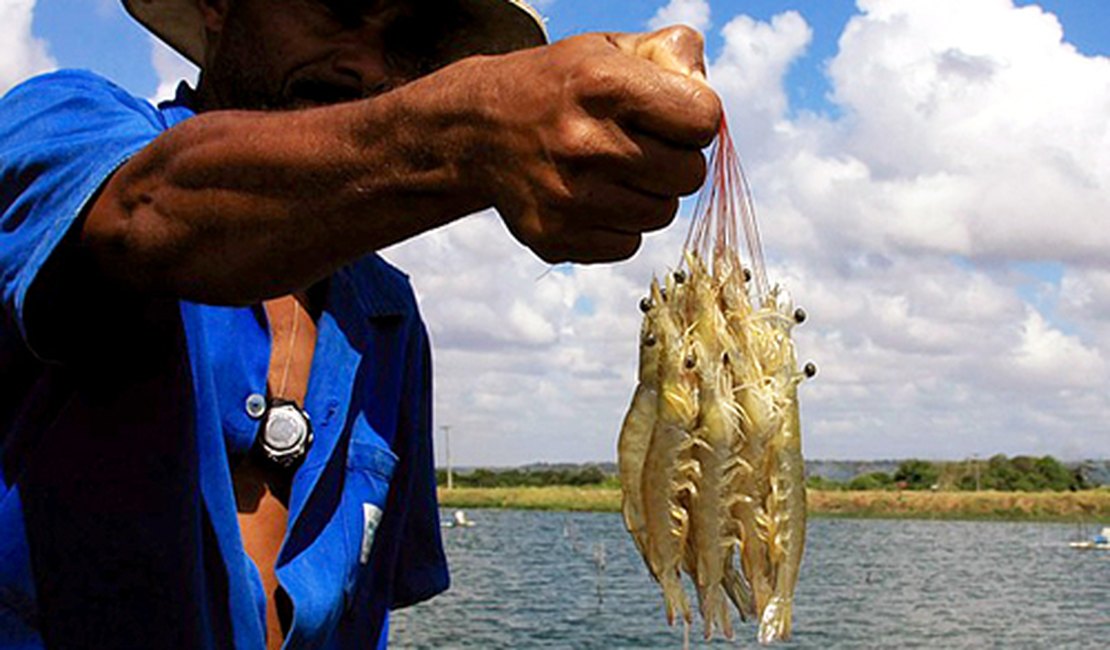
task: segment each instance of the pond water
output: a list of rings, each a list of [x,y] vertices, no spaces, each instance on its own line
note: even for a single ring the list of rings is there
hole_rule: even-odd
[[[1066,543],[1080,534],[1075,525],[1032,523],[812,519],[809,526],[806,556],[795,600],[794,638],[784,648],[1110,648],[1110,552],[1071,550]],[[467,512],[476,527],[443,530],[452,573],[452,589],[431,601],[393,614],[391,648],[682,648],[682,629],[666,627],[660,595],[617,514],[475,510]],[[735,641],[702,642],[700,620],[691,631],[691,647],[754,647],[755,629],[749,624],[738,625]]]

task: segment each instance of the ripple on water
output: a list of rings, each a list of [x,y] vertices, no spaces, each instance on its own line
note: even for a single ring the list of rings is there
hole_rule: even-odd
[[[1065,546],[1077,531],[1068,524],[814,519],[810,523],[806,558],[796,596],[795,637],[785,648],[1105,648],[1110,635],[1110,553],[1075,552]],[[576,649],[681,648],[682,629],[666,627],[658,591],[616,514],[478,510],[467,513],[478,523],[474,528],[444,530],[445,544],[452,570],[452,590],[429,602],[393,614],[391,648],[571,648]],[[738,641],[701,642],[699,623],[691,632],[691,647],[753,647],[754,631],[750,624],[738,627]],[[600,572],[596,559],[603,547],[605,563]]]

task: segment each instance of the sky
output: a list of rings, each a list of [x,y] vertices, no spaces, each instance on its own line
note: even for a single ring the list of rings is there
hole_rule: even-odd
[[[1051,454],[1064,459],[1110,458],[1110,9],[1103,0],[858,0],[607,0],[547,0],[539,3],[554,39],[594,31],[641,31],[679,22],[706,33],[710,82],[722,97],[751,182],[771,279],[786,286],[811,317],[794,332],[801,361],[815,360],[821,373],[800,390],[805,455],[813,459],[955,458],[996,454]],[[494,213],[480,213],[382,252],[410,274],[432,337],[435,367],[437,455],[443,464],[443,426],[450,426],[452,457],[457,466],[615,460],[616,437],[635,384],[640,299],[654,274],[677,263],[693,205],[687,201],[673,226],[649,236],[634,259],[612,265],[548,267],[514,241]],[[0,0],[0,93],[29,75],[60,67],[91,67],[143,98],[163,97],[196,71],[130,21],[115,0]]]

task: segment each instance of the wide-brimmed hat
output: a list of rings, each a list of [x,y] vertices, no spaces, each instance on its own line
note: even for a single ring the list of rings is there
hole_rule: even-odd
[[[451,43],[443,44],[443,57],[452,60],[475,54],[498,54],[547,43],[547,35],[542,16],[524,0],[450,0],[451,4],[461,12],[458,29],[451,34]],[[124,7],[136,20],[165,42],[194,63],[200,65],[203,61],[205,45],[205,31],[197,0],[123,0]]]

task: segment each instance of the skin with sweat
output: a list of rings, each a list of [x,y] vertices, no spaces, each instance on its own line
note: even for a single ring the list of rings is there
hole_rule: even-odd
[[[265,304],[274,342],[270,376],[294,377],[284,388],[303,397],[315,334],[310,287],[358,257],[487,208],[495,208],[514,237],[547,262],[603,262],[628,258],[639,248],[642,234],[670,224],[680,197],[698,190],[706,172],[701,149],[715,136],[721,115],[720,101],[697,77],[704,73],[701,37],[687,28],[671,28],[648,34],[587,34],[506,55],[473,57],[445,65],[429,65],[421,53],[433,51],[406,17],[410,4],[393,0],[196,0],[205,20],[208,46],[198,87],[199,114],[162,134],[112,175],[84,217],[78,249],[93,271],[122,292],[230,305]],[[268,645],[279,648],[283,634],[273,566],[286,526],[285,495],[289,478],[248,464],[234,476],[245,548],[259,566],[269,598]],[[288,324],[305,318],[291,339]]]

